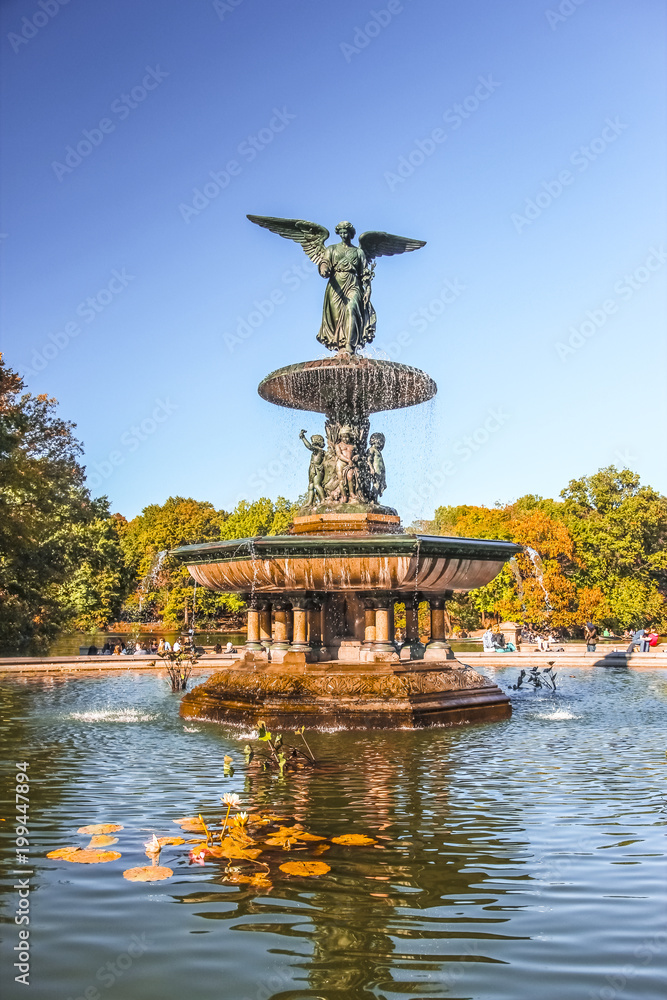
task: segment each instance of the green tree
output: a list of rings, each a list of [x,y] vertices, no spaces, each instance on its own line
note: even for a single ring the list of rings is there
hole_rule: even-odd
[[[85,559],[71,577],[60,588],[60,599],[68,614],[70,625],[83,631],[102,630],[118,620],[123,602],[129,593],[135,577],[133,570],[126,563],[121,543],[119,525],[126,523],[124,518],[117,514],[110,516],[106,497],[93,501],[96,516],[91,523],[73,526],[72,530],[80,536],[81,547],[86,553]]]
[[[80,462],[82,447],[74,435],[74,424],[57,417],[57,401],[44,395],[22,393],[24,386],[20,377],[5,366],[0,355],[0,579],[0,648],[5,650],[42,649],[71,616],[73,608],[63,593],[63,585],[74,577],[87,559],[92,556],[91,525],[109,515],[103,501],[93,501],[84,484],[84,469]]]
[[[211,541],[279,534],[285,531],[297,507],[283,497],[274,501],[264,498],[254,502],[241,501],[231,514],[216,510],[210,502],[172,496],[162,505],[151,505],[121,529],[121,539],[126,558],[135,571],[135,589],[124,608],[129,617],[144,619],[149,616],[177,626],[184,622],[184,608],[192,609],[194,597],[194,580],[184,565],[167,554],[169,550],[180,546]],[[203,587],[197,589],[196,612],[198,624],[213,624],[221,616],[240,612],[245,606],[239,595],[214,592]]]
[[[641,486],[639,475],[627,469],[619,470],[610,465],[591,476],[571,481],[563,492],[562,518],[574,540],[579,562],[576,581],[580,587],[603,587],[608,607],[608,623],[617,628],[629,628],[654,622],[663,628],[667,626],[667,499],[649,486]]]

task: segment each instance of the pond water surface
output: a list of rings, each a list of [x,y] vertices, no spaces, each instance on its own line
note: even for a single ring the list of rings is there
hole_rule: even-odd
[[[145,673],[2,682],[2,759],[8,763],[10,800],[3,812],[4,861],[3,997],[169,1000],[251,1000],[447,998],[577,1000],[656,1000],[665,996],[665,774],[667,678],[663,673],[600,668],[559,675],[556,694],[518,692],[511,721],[415,731],[306,733],[316,756],[327,759],[327,768],[284,778],[246,766],[242,750],[251,733],[215,724],[184,722],[162,675]],[[278,869],[285,860],[311,856],[274,851],[270,858],[272,889],[225,883],[222,862],[192,865],[184,847],[166,847],[159,862],[173,868],[173,879],[159,883],[130,883],[121,876],[125,869],[147,863],[142,844],[152,835],[179,834],[176,817],[221,815],[220,795],[235,791],[251,812],[268,806],[330,840],[324,859],[331,870],[315,879],[287,876]],[[86,841],[74,831],[83,824],[119,822],[119,860],[93,867],[45,858],[49,850]],[[30,868],[13,865],[14,763],[30,762]],[[28,870],[30,876],[30,989],[15,982],[10,955],[18,940],[16,872]],[[352,832],[366,834],[377,842],[362,848],[331,844],[330,837]],[[516,669],[486,670],[503,687],[515,678]],[[223,778],[223,755],[234,757],[235,773]]]

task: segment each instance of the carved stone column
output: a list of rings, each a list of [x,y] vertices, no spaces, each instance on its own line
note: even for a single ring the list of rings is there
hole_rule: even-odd
[[[274,602],[274,623],[272,649],[285,651],[289,649],[289,644],[287,628],[287,616],[288,606],[286,602]]]
[[[260,604],[259,619],[259,640],[263,647],[272,645],[271,616],[271,602],[268,600],[262,600]]]
[[[307,640],[307,616],[308,600],[304,597],[295,597],[291,601],[293,616],[293,631],[290,651],[301,652],[310,652],[311,648]]]
[[[420,659],[423,657],[425,648],[419,639],[419,624],[418,620],[419,598],[418,594],[407,595],[405,600],[406,620],[406,633],[405,642],[400,651],[401,660]]]
[[[430,597],[431,637],[426,649],[425,658],[430,659],[436,658],[449,659],[454,658],[450,647],[446,639],[445,626],[445,612],[446,596],[450,596],[449,593],[441,597]]]
[[[253,598],[249,605],[247,615],[247,636],[244,648],[249,651],[262,651],[263,647],[260,641],[259,622],[259,616],[260,612],[258,602]]]
[[[364,601],[365,622],[364,629],[364,646],[371,649],[376,640],[376,609],[374,599],[366,597]]]
[[[379,652],[395,652],[392,632],[393,624],[393,604],[394,600],[393,596],[387,595],[383,595],[374,599],[375,609],[375,631],[376,635],[373,647],[374,651]]]

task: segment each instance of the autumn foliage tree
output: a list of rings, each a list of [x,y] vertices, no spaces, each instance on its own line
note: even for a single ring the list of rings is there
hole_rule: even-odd
[[[439,507],[429,529],[440,534],[505,539],[524,545],[526,551],[514,558],[488,586],[457,596],[450,604],[450,613],[455,621],[469,628],[481,623],[482,614],[544,628],[580,629],[587,619],[616,631],[651,623],[663,629],[667,627],[667,499],[648,486],[642,486],[636,473],[611,467],[570,483],[558,501],[528,495],[511,504],[490,508],[474,506]]]

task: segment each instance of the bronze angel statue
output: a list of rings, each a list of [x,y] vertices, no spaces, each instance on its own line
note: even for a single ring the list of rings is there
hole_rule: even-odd
[[[375,264],[375,258],[407,252],[423,247],[426,242],[377,231],[369,231],[360,235],[358,248],[351,243],[356,231],[350,222],[344,221],[337,225],[335,231],[340,237],[340,243],[324,246],[330,234],[325,227],[309,221],[248,215],[249,220],[281,236],[299,242],[308,256],[318,267],[320,275],[328,280],[324,300],[322,322],[317,338],[329,350],[346,352],[352,354],[374,339],[377,316],[370,300],[371,286]]]

